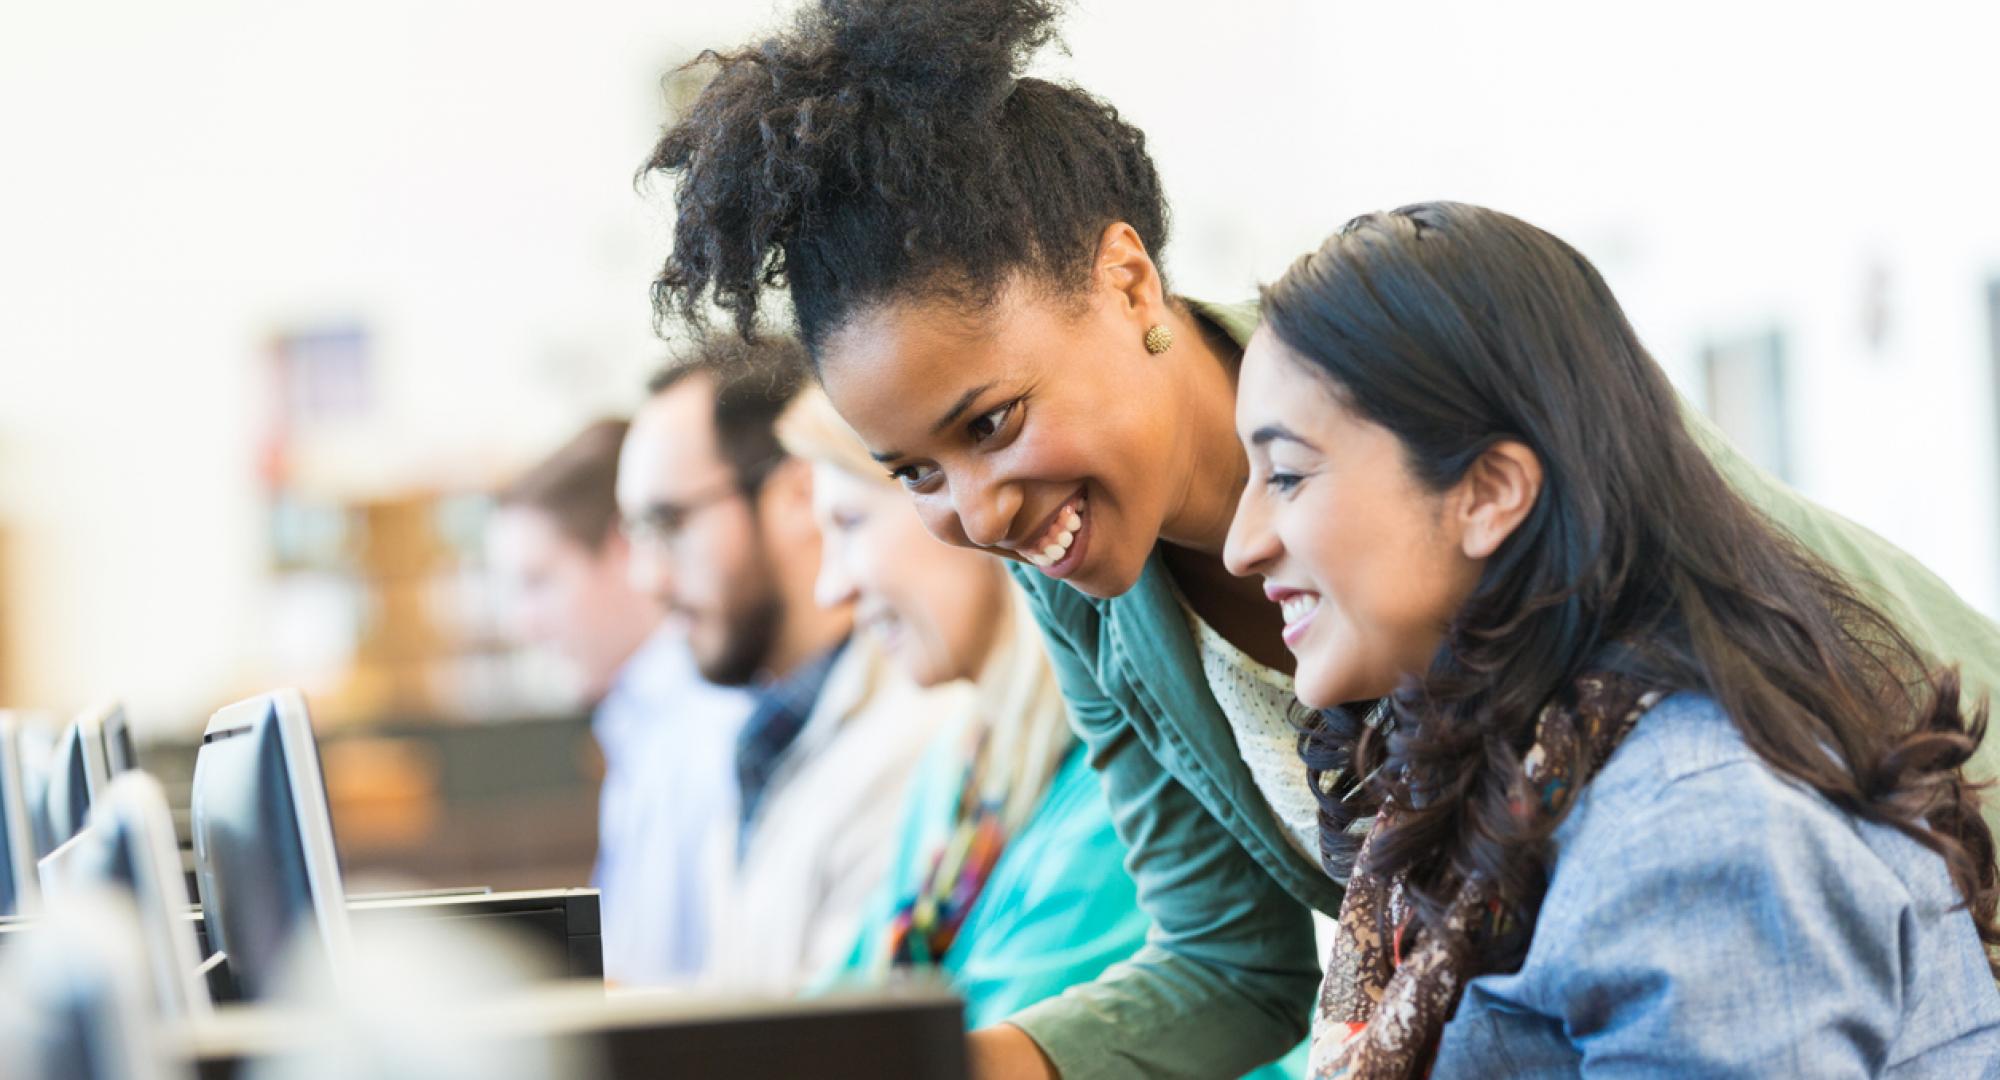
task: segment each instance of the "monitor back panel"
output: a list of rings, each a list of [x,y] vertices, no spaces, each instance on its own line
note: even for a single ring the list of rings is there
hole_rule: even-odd
[[[310,887],[275,723],[263,722],[243,732],[205,741],[197,759],[191,815],[196,849],[197,879],[208,947],[226,952],[233,980],[245,997],[255,1000],[269,993],[272,967],[302,923],[312,918]]]

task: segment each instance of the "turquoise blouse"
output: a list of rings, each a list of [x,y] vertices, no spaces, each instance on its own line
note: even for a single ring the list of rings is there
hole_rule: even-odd
[[[1079,746],[1058,769],[1040,806],[1004,849],[940,968],[953,988],[965,998],[967,1027],[983,1027],[1078,983],[1088,982],[1143,945],[1148,923],[1138,904],[1136,885],[1122,867],[1125,848],[1116,835],[1098,779]],[[921,885],[929,857],[952,821],[963,769],[957,737],[949,733],[938,740],[914,778],[889,875],[864,912],[861,933],[845,962],[828,979],[835,983],[855,982],[872,976],[885,948],[886,931],[898,903]]]
[[[1075,986],[1089,983],[1145,947],[1150,923],[1140,906],[1137,887],[1125,868],[1126,848],[1118,837],[1100,778],[1080,744],[1057,771],[1040,806],[1005,848],[940,968],[952,988],[964,997],[967,1029],[991,1025]],[[889,875],[865,909],[858,939],[846,959],[822,979],[821,990],[862,982],[875,975],[891,919],[899,903],[921,885],[927,861],[953,820],[963,768],[958,733],[951,731],[938,738],[913,779]],[[1285,1080],[1304,1075],[1304,1046],[1283,1060],[1250,1073],[1256,1080]]]

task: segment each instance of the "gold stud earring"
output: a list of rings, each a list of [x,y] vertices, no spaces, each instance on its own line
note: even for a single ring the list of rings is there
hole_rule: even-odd
[[[1174,340],[1173,330],[1163,324],[1155,324],[1146,331],[1143,340],[1144,346],[1149,353],[1155,355],[1163,354],[1172,347]]]

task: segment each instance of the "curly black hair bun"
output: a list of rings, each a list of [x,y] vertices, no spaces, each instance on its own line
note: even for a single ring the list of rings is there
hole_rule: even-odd
[[[640,173],[677,177],[674,249],[654,283],[655,315],[703,322],[705,296],[731,315],[743,336],[753,336],[762,292],[788,286],[800,336],[815,353],[824,335],[861,307],[895,296],[941,293],[971,304],[990,298],[1001,283],[1021,271],[1061,284],[1081,280],[1099,232],[1114,220],[1130,223],[1155,254],[1166,239],[1166,207],[1142,135],[1106,103],[1074,87],[1018,75],[1034,54],[1054,39],[1059,0],[816,0],[776,36],[732,52],[708,51],[694,63],[715,65],[715,75],[685,115],[667,129]]]
[[[1048,0],[978,0],[940,3],[935,0],[831,0],[806,12],[799,29],[828,43],[826,57],[831,65],[843,68],[848,85],[870,95],[883,107],[938,115],[987,112],[1011,90],[1017,75],[1037,51],[1054,39],[1058,5]]]

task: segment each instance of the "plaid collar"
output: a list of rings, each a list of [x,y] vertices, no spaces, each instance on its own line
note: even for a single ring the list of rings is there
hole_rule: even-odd
[[[756,702],[738,737],[735,760],[739,789],[738,857],[747,849],[751,826],[771,780],[787,749],[793,744],[811,716],[831,672],[850,639],[845,640],[786,675],[752,691]]]

